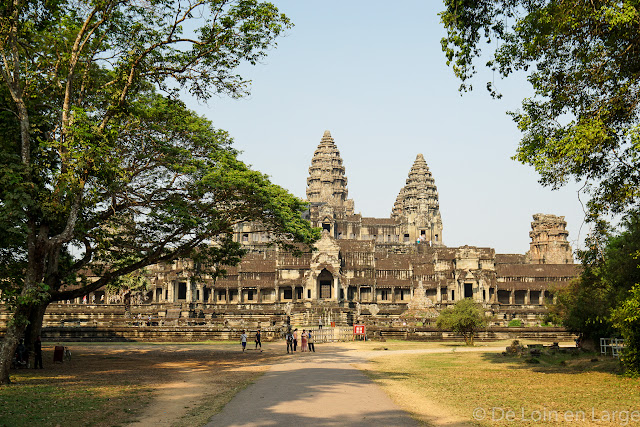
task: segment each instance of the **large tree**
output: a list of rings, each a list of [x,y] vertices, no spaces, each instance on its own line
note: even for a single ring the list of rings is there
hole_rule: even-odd
[[[511,113],[523,135],[515,158],[525,164],[534,166],[541,176],[541,183],[556,188],[573,179],[584,182],[591,196],[588,206],[591,220],[604,214],[626,212],[638,208],[640,199],[640,129],[638,119],[640,93],[640,2],[628,0],[444,0],[446,9],[440,15],[448,34],[441,42],[449,63],[462,82],[461,90],[471,89],[470,80],[475,73],[475,61],[481,57],[483,42],[489,52],[485,58],[487,67],[505,77],[517,72],[525,73],[534,93],[533,97],[522,100],[522,110]],[[493,96],[499,96],[492,83],[486,83]]]
[[[559,304],[552,309],[561,317],[565,326],[593,339],[613,334],[615,325],[628,336],[633,349],[628,358],[633,370],[638,373],[638,338],[629,332],[639,324],[632,313],[637,304],[637,287],[630,296],[629,290],[640,281],[638,262],[640,247],[640,124],[640,2],[629,0],[445,0],[446,10],[440,14],[448,34],[441,42],[449,62],[462,82],[461,90],[470,89],[469,81],[476,72],[474,62],[482,56],[481,46],[485,40],[490,51],[486,65],[505,78],[516,72],[525,73],[535,95],[522,101],[522,110],[511,113],[523,135],[515,157],[520,162],[534,166],[541,176],[541,183],[556,188],[573,179],[584,182],[591,198],[588,204],[589,218],[595,229],[586,242],[586,250],[579,253],[584,269],[582,276],[559,294]],[[622,230],[617,232],[610,228],[603,218],[611,214],[623,214]],[[500,96],[492,84],[486,86],[494,96]]]
[[[240,97],[247,92],[247,83],[234,71],[242,62],[256,63],[290,23],[273,5],[255,0],[11,0],[0,3],[0,212],[0,290],[12,313],[0,350],[0,383],[9,383],[9,366],[17,341],[29,323],[38,328],[48,302],[82,295],[148,265],[191,256],[214,274],[218,265],[237,263],[243,251],[231,239],[235,223],[259,220],[276,243],[311,243],[318,235],[300,216],[306,205],[239,161],[228,134],[214,128],[208,121],[188,110],[178,98],[182,89],[203,100],[217,93]],[[81,275],[87,270],[100,279],[92,282]]]
[[[613,230],[609,227],[604,227],[596,234],[587,239],[587,248],[579,253],[583,266],[583,273],[566,288],[558,291],[558,303],[550,308],[553,314],[557,314],[566,328],[581,334],[583,338],[597,345],[599,338],[623,334],[629,341],[630,358],[626,359],[628,367],[637,374],[639,370],[640,341],[637,320],[631,315],[633,304],[637,304],[638,288],[640,281],[640,213],[636,212],[627,215],[622,221],[620,230]]]

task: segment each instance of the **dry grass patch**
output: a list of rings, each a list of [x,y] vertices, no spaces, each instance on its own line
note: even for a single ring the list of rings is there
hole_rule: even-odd
[[[348,349],[370,351],[391,351],[400,350],[447,349],[470,348],[462,341],[417,341],[395,340],[387,340],[385,341],[355,341],[339,343],[340,346]],[[512,340],[483,341],[476,341],[475,348],[492,347],[505,347],[511,344]],[[524,339],[519,341],[524,345],[529,344],[540,343],[537,341]],[[560,345],[569,346],[575,344],[573,342],[561,342]]]
[[[482,425],[497,424],[522,425],[561,421],[571,418],[572,414],[583,417],[584,424],[602,424],[605,417],[617,411],[617,424],[624,424],[623,413],[626,412],[631,424],[632,411],[640,411],[640,381],[620,376],[618,362],[607,357],[592,361],[594,355],[540,357],[538,364],[527,364],[523,358],[507,357],[497,353],[472,353],[452,352],[439,354],[391,355],[377,358],[366,367],[368,375],[381,385],[397,403],[423,421],[432,424],[443,424],[461,422],[477,423]],[[509,411],[513,411],[515,419],[509,423],[506,418],[512,418]]]
[[[198,412],[204,416],[211,412],[210,408],[198,411],[199,406],[205,403],[218,410],[238,391],[261,373],[280,354],[252,352],[241,354],[239,345],[181,344],[146,344],[132,343],[110,344],[89,344],[71,343],[72,361],[61,364],[52,364],[52,347],[44,347],[45,370],[27,369],[12,371],[13,385],[0,387],[0,426],[114,426],[127,424],[142,419],[142,425],[152,425],[152,416],[157,415],[167,424],[173,424],[189,413]],[[195,418],[185,418],[186,425],[196,425]]]

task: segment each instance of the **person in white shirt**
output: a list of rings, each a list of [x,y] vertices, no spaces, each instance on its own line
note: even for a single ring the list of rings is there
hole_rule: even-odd
[[[247,341],[247,336],[245,332],[245,330],[243,330],[241,335],[242,351],[245,352]]]

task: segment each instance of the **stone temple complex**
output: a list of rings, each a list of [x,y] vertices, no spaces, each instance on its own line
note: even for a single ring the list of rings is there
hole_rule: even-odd
[[[497,254],[493,248],[468,246],[447,248],[436,183],[423,155],[418,154],[387,218],[368,218],[355,213],[353,200],[348,198],[347,175],[340,153],[329,131],[325,131],[311,160],[307,182],[308,220],[323,231],[314,251],[298,257],[269,245],[269,236],[261,233],[255,223],[238,226],[235,238],[249,251],[238,266],[228,268],[226,277],[197,281],[191,281],[188,259],[148,269],[152,285],[138,311],[167,320],[196,315],[208,322],[255,322],[264,325],[275,325],[287,318],[300,324],[317,324],[320,318],[342,324],[357,322],[392,325],[402,321],[404,312],[425,310],[434,313],[464,298],[472,298],[494,316],[494,325],[505,325],[515,317],[527,324],[539,324],[546,310],[545,303],[553,300],[554,292],[579,274],[579,266],[574,263],[563,216],[535,214],[531,224],[529,253],[525,254]],[[113,298],[99,291],[89,297],[91,302],[100,301],[111,302]]]

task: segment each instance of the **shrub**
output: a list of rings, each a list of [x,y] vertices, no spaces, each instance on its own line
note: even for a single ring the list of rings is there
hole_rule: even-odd
[[[437,319],[436,325],[441,329],[447,329],[461,334],[464,338],[466,345],[473,345],[474,337],[477,331],[486,326],[489,320],[481,307],[468,297],[455,303],[454,307],[443,310]]]

